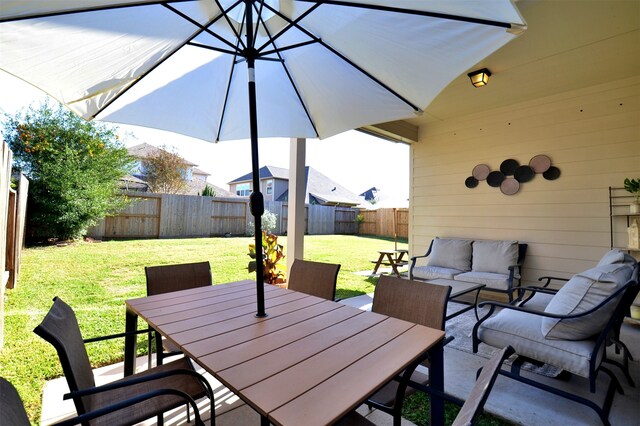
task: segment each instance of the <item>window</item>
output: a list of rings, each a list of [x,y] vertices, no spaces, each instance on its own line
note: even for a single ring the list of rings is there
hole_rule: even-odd
[[[250,194],[250,184],[248,183],[240,183],[242,184],[237,184],[236,189],[236,194],[239,196],[243,196],[243,197],[251,195]]]
[[[273,181],[274,180],[270,179],[266,181],[266,194],[269,195],[273,194]]]

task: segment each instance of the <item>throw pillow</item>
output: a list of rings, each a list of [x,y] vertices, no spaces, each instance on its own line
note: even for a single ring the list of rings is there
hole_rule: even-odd
[[[517,264],[518,256],[518,245],[517,241],[473,241],[473,256],[472,267],[473,271],[482,272],[487,272],[505,274],[509,273],[508,267]]]
[[[612,249],[604,255],[598,263],[597,266],[612,264],[627,264],[633,266],[636,264],[636,260],[629,254],[618,249]]]
[[[428,265],[467,271],[471,270],[471,252],[472,240],[454,239],[437,238],[433,240]]]
[[[574,315],[594,308],[626,283],[631,277],[633,270],[632,266],[621,264],[610,264],[596,267],[575,275],[555,294],[547,306],[544,312],[562,315]],[[579,340],[584,340],[600,332],[610,319],[619,299],[618,297],[592,313],[581,317],[569,319],[543,318],[541,325],[542,334],[548,339]]]

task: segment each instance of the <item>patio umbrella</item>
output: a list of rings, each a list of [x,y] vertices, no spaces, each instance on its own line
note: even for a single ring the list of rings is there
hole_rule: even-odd
[[[450,81],[520,34],[526,26],[511,0],[329,0],[325,1],[293,0],[62,0],[42,2],[4,0],[0,5],[0,68],[43,90],[87,120],[95,119],[162,129],[210,141],[251,138],[253,191],[250,197],[257,247],[261,246],[261,218],[264,208],[259,186],[258,137],[325,138],[360,126],[412,117],[420,113]],[[257,251],[258,316],[265,316],[260,250]]]

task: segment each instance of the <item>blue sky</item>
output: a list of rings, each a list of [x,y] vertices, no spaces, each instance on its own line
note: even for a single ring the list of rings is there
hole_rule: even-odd
[[[390,142],[354,131],[350,131],[333,137],[322,140],[312,139],[307,140],[306,164],[316,169],[338,183],[357,194],[363,192],[373,186],[381,189],[380,196],[384,203],[398,204],[409,197],[409,146]],[[175,148],[179,154],[210,174],[209,181],[228,190],[227,182],[249,172],[251,168],[249,140],[229,141],[211,143],[173,133],[134,126],[118,125],[124,142],[128,146],[144,142],[158,146],[164,145]],[[20,80],[0,71],[0,112],[14,114],[33,103],[37,104],[45,98],[45,93]],[[260,164],[288,168],[289,164],[289,139],[272,138],[260,140]]]

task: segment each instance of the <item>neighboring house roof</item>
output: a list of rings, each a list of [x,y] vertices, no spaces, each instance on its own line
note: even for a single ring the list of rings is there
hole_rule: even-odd
[[[140,191],[144,192],[148,191],[148,184],[143,180],[129,174],[127,174],[120,179],[120,187],[125,190],[132,191]]]
[[[211,174],[200,169],[196,167],[192,167],[192,174],[203,175],[208,176],[212,175]]]
[[[306,185],[305,203],[309,203],[310,198],[316,200],[322,204],[358,205],[363,204],[363,199],[310,166],[305,167]],[[289,179],[289,173],[288,169],[269,166],[264,166],[259,171],[260,179],[277,178],[287,180]],[[252,173],[248,173],[228,183],[233,184],[251,181],[252,177]],[[276,201],[284,201],[288,199],[288,191],[285,191]]]
[[[144,159],[160,151],[170,152],[146,143],[141,143],[141,144],[130,147],[127,149],[129,154],[134,157],[140,159]],[[189,161],[181,157],[185,165],[190,166],[196,166],[197,164],[189,162]]]
[[[361,197],[365,197],[363,198],[367,201],[375,200],[376,198],[377,193],[379,189],[375,187],[373,187],[358,195]]]
[[[271,166],[264,166],[259,169],[259,176],[260,180],[269,178],[282,179],[288,180],[289,176],[289,172],[288,169]],[[229,182],[230,185],[235,183],[248,182],[252,180],[252,172],[244,175]]]

